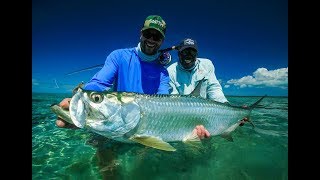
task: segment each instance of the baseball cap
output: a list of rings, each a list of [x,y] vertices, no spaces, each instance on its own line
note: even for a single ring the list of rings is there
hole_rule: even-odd
[[[187,39],[182,40],[180,44],[179,45],[178,51],[180,51],[180,52],[187,48],[192,48],[196,50],[197,51],[198,51],[197,42],[194,40],[190,38],[185,38]]]
[[[161,16],[157,15],[149,15],[145,20],[144,24],[142,28],[142,31],[148,29],[150,29],[151,28],[156,30],[160,32],[163,36],[164,38],[165,36],[166,28],[166,24],[164,20],[163,20]]]

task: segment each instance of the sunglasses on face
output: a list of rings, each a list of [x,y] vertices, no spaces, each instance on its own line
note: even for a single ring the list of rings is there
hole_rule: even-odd
[[[154,32],[150,31],[146,31],[146,30],[142,32],[143,37],[147,38],[145,39],[151,39],[149,38],[153,37],[153,40],[158,41],[162,40],[163,38],[161,34],[159,33]]]
[[[185,57],[188,56],[192,56],[193,58],[197,56],[197,51],[193,50],[184,50],[180,52],[181,55]]]

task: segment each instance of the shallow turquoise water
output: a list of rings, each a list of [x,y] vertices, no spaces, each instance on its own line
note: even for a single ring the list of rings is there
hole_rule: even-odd
[[[255,179],[267,180],[288,179],[288,97],[266,97],[261,103],[264,107],[259,107],[253,110],[251,118],[255,125],[254,129],[248,124],[238,128],[232,133],[234,143],[217,136],[204,141],[204,148],[200,149],[191,148],[179,143],[174,144],[181,149],[175,152],[166,152],[138,145],[128,145],[115,142],[82,130],[62,129],[55,126],[56,117],[50,110],[50,105],[59,102],[70,94],[34,94],[32,99],[32,179],[104,179],[150,179],[158,180],[167,179],[224,179],[228,180]],[[240,104],[250,104],[256,101],[259,97],[233,97],[227,97],[231,103]]]

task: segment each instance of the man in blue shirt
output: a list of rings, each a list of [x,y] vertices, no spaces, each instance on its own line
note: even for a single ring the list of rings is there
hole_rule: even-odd
[[[94,75],[91,80],[84,85],[84,89],[89,90],[102,91],[106,90],[121,91],[149,94],[169,94],[170,87],[169,82],[170,81],[168,72],[159,59],[160,54],[159,49],[164,41],[166,30],[166,24],[162,17],[155,15],[151,15],[146,18],[141,30],[140,41],[136,47],[132,48],[118,49],[112,52],[107,56],[103,68]],[[197,133],[200,138],[209,137],[209,132],[202,127],[204,126],[196,126],[194,132]],[[65,128],[75,127],[74,125],[69,123],[58,117],[56,124],[59,127],[67,127]],[[70,98],[66,98],[60,102],[60,106],[68,110]]]
[[[86,83],[83,88],[87,90],[102,91],[109,90],[112,88],[113,91],[122,91],[149,94],[169,94],[169,77],[166,68],[157,60],[160,54],[158,51],[164,41],[166,29],[166,24],[162,17],[155,15],[149,15],[146,19],[141,30],[140,41],[136,47],[115,50],[108,55],[105,61],[103,68],[94,75],[89,82]],[[73,127],[59,117],[56,123],[58,127]],[[68,109],[70,98],[65,98],[60,104],[64,105]]]
[[[169,78],[168,73],[165,67],[157,61],[160,54],[158,51],[165,38],[166,24],[160,16],[148,16],[141,31],[140,41],[137,46],[133,48],[119,49],[114,51],[109,54],[102,69],[94,75],[92,79],[84,86],[84,89],[99,91],[109,90],[113,86],[113,91],[123,91],[150,94],[169,94]]]

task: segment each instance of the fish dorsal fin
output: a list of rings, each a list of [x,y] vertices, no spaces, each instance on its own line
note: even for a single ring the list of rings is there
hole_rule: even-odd
[[[195,88],[190,94],[191,95],[198,97],[200,97],[201,88],[202,84],[205,80],[205,77],[203,77],[199,82]]]
[[[176,151],[176,149],[168,143],[164,141],[157,137],[151,136],[137,136],[135,135],[129,138],[130,139],[133,141],[144,145],[147,146],[162,150],[167,151]]]
[[[84,86],[84,82],[79,83],[73,90],[72,93],[73,95],[77,93],[79,88],[83,88]]]
[[[202,145],[201,141],[196,132],[197,131],[193,131],[193,132],[189,134],[184,138],[183,139],[182,141],[187,144],[190,145],[197,147],[202,147]]]

